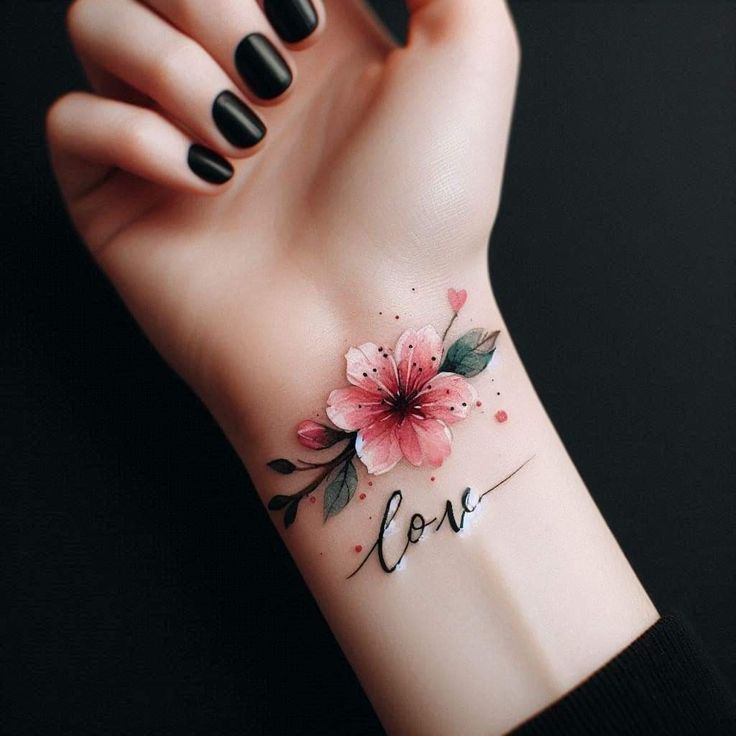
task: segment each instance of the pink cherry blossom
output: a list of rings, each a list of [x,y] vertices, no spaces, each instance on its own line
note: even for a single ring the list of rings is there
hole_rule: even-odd
[[[370,342],[353,348],[346,353],[348,387],[332,391],[328,399],[327,415],[336,426],[348,432],[357,432],[356,451],[370,474],[380,474],[389,471],[403,458],[416,467],[425,464],[438,468],[450,453],[451,445],[450,425],[467,417],[476,398],[475,389],[459,374],[438,371],[443,351],[442,340],[433,327],[427,326],[419,330],[409,329],[400,336],[394,350]]]

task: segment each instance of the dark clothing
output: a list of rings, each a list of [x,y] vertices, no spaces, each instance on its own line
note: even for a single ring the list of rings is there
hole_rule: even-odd
[[[514,731],[514,736],[548,736],[556,734],[595,736],[641,734],[645,735],[736,734],[736,704],[719,674],[704,654],[693,633],[677,617],[665,616],[619,655],[569,694]]]

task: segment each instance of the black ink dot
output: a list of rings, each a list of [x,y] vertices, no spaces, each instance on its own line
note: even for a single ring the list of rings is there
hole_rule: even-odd
[[[379,311],[379,315],[382,315],[383,314],[382,311]]]
[[[372,370],[374,373],[377,372],[377,368],[373,368]]]
[[[427,388],[428,390],[432,388],[430,384],[428,384]]]
[[[413,286],[411,290],[414,292],[416,290]]]
[[[363,376],[366,377],[368,376],[367,372],[363,372]]]
[[[362,409],[362,405],[360,403],[358,406],[359,409]]]
[[[436,356],[432,356],[431,359],[432,361],[436,361]]]
[[[418,369],[419,373],[420,372],[422,371],[422,367],[420,366]]]
[[[408,347],[410,348],[408,349],[413,349],[413,345],[410,344]]]
[[[414,367],[418,364],[415,362],[413,362],[412,365]]]
[[[462,406],[467,406],[467,403],[466,402],[462,402]]]
[[[450,411],[454,411],[454,408],[456,407],[452,406],[450,407]]]
[[[497,396],[500,396],[501,395],[500,392],[497,392]]]
[[[378,348],[379,353],[383,352],[383,348],[381,347]]]

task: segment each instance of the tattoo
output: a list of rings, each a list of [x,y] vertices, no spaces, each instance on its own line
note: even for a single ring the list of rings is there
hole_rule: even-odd
[[[351,578],[359,572],[371,556],[376,553],[380,567],[385,573],[393,573],[404,559],[410,545],[417,544],[427,528],[436,533],[447,522],[452,531],[457,534],[463,529],[466,517],[476,511],[485,497],[518,473],[533,458],[529,458],[511,473],[479,495],[474,504],[471,499],[472,490],[468,487],[463,491],[460,501],[460,512],[458,517],[451,500],[446,500],[443,515],[426,520],[420,512],[412,514],[407,528],[405,545],[392,565],[387,562],[383,544],[387,532],[398,512],[403,500],[402,490],[394,490],[386,504],[376,540],[355,570],[346,579]]]
[[[404,331],[393,349],[369,342],[350,349],[346,354],[348,387],[334,389],[327,398],[326,414],[332,425],[305,420],[297,426],[297,440],[306,448],[320,453],[342,443],[342,449],[324,462],[277,458],[267,464],[273,471],[285,475],[301,472],[311,473],[311,480],[295,493],[274,495],[267,504],[270,511],[283,512],[283,525],[288,528],[296,520],[299,504],[306,498],[316,503],[315,492],[323,488],[323,516],[325,521],[344,509],[355,495],[358,487],[357,458],[370,476],[388,472],[403,459],[415,466],[439,467],[450,453],[452,440],[449,426],[466,418],[474,406],[481,406],[475,389],[467,379],[475,377],[487,368],[495,352],[499,332],[475,328],[468,330],[445,348],[445,340],[467,299],[467,291],[448,289],[448,295],[452,316],[441,338],[432,325]],[[411,533],[421,536],[427,524],[416,513],[411,525],[422,524]],[[455,529],[455,513],[449,501],[443,517]],[[471,510],[464,507],[463,515]]]

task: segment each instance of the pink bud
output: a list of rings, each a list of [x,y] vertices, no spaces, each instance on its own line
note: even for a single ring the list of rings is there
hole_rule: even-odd
[[[304,420],[297,426],[297,435],[300,443],[307,448],[317,450],[328,448],[344,438],[345,434],[343,432],[321,424],[311,420]]]

